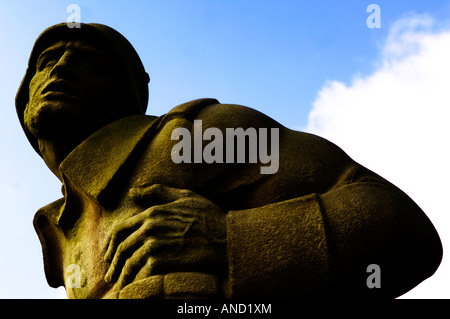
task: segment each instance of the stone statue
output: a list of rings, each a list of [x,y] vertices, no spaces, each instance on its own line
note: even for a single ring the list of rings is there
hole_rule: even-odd
[[[396,297],[406,292],[434,273],[441,261],[442,247],[438,234],[422,210],[404,193],[386,180],[355,162],[335,145],[320,137],[288,129],[263,114],[245,106],[221,104],[216,99],[199,99],[177,106],[161,117],[146,116],[149,77],[132,45],[117,31],[101,24],[81,24],[81,28],[68,28],[66,24],[58,24],[44,31],[34,45],[27,70],[16,97],[16,107],[21,125],[32,146],[62,183],[63,197],[40,209],[35,216],[34,225],[42,245],[46,278],[51,287],[65,286],[69,298],[209,298],[341,296]],[[264,139],[268,146],[255,162],[255,147],[248,150],[240,144],[230,148],[225,138],[232,127],[245,135],[243,141],[252,141],[256,132],[261,151]],[[368,270],[375,265],[379,271],[377,285],[371,285]],[[268,154],[277,155],[272,164],[268,163]]]

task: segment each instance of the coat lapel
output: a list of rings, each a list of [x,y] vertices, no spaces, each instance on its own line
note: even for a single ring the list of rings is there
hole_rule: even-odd
[[[59,167],[62,173],[65,201],[58,217],[58,224],[64,229],[71,228],[74,222],[78,219],[79,215],[78,209],[70,209],[73,202],[77,202],[77,193],[81,192],[100,205],[105,205],[104,198],[108,188],[120,170],[126,165],[126,161],[137,146],[145,137],[150,128],[157,122],[156,117],[139,115],[124,118],[110,124],[95,133],[83,142],[69,154]]]
[[[199,99],[179,105],[163,116],[159,117],[140,115],[130,116],[111,123],[92,135],[71,152],[61,164],[60,169],[62,173],[66,199],[58,220],[63,227],[62,219],[70,216],[62,216],[70,211],[65,208],[70,205],[73,190],[80,191],[99,204],[105,206],[108,191],[116,176],[125,167],[130,156],[141,142],[145,143],[169,120],[174,117],[194,117],[203,107],[220,103],[214,99]],[[75,221],[78,216],[73,216],[65,221]]]
[[[64,197],[40,209],[36,214],[34,220],[34,226],[42,245],[46,277],[50,286],[57,287],[64,284],[62,264],[62,255],[65,247],[63,230],[70,228],[77,219],[76,209],[68,209],[77,196],[77,192],[81,191],[96,202],[102,204],[101,199],[108,190],[114,178],[127,163],[131,154],[135,151],[140,142],[145,142],[163,126],[165,122],[175,116],[193,117],[203,107],[213,104],[218,104],[217,100],[211,99],[202,99],[189,102],[176,107],[167,114],[158,118],[150,116],[138,115],[124,118],[108,125],[92,135],[71,152],[61,164],[60,168],[63,176],[63,189]]]

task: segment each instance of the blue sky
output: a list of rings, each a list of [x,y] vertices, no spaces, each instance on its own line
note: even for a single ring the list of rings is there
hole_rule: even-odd
[[[162,115],[178,104],[197,98],[213,97],[224,103],[242,104],[264,112],[289,128],[307,130],[326,137],[340,145],[355,159],[393,182],[408,193],[427,213],[445,240],[444,230],[450,226],[450,221],[445,218],[445,203],[427,185],[439,183],[431,175],[447,176],[444,159],[448,158],[442,147],[449,133],[442,122],[449,115],[442,101],[448,101],[445,88],[434,83],[445,83],[448,63],[444,57],[427,54],[431,52],[447,52],[446,37],[450,19],[450,1],[336,1],[334,5],[329,1],[212,1],[26,1],[0,1],[0,71],[0,145],[2,152],[0,163],[0,298],[53,298],[63,296],[63,290],[49,288],[45,282],[39,242],[32,227],[32,218],[37,209],[60,197],[60,185],[28,143],[20,128],[14,109],[14,97],[25,71],[30,51],[37,36],[47,27],[68,20],[67,6],[73,2],[81,7],[81,21],[107,24],[122,33],[134,45],[151,77],[148,114]],[[407,297],[449,298],[450,294],[442,283],[450,271],[445,259],[436,275],[413,290]],[[381,10],[381,28],[368,29],[366,7],[372,3],[378,4]],[[405,96],[415,96],[407,105],[403,103]]]

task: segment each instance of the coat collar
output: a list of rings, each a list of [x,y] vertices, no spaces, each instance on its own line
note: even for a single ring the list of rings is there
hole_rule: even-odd
[[[62,173],[64,182],[70,181],[70,183],[97,201],[101,200],[102,196],[119,170],[123,167],[133,151],[140,142],[146,139],[146,135],[151,135],[151,132],[156,132],[167,121],[174,117],[195,117],[198,112],[203,108],[210,105],[220,103],[215,99],[198,99],[180,105],[174,108],[164,116],[158,117],[142,115],[129,116],[109,124],[92,135],[71,152],[60,165],[60,169]]]
[[[122,166],[123,167],[130,155],[137,145],[145,136],[151,126],[155,124],[156,117],[138,115],[124,118],[110,124],[95,133],[83,142],[69,154],[60,166],[66,191],[69,183],[85,193],[95,200],[98,201]]]
[[[166,114],[160,117],[141,115],[130,116],[114,122],[104,127],[92,135],[72,151],[59,166],[63,178],[65,202],[58,219],[61,224],[65,209],[70,203],[70,193],[75,189],[82,192],[101,205],[105,205],[106,196],[113,187],[109,187],[114,183],[114,178],[126,165],[132,153],[140,143],[147,141],[169,120],[174,117],[180,117],[193,118],[202,108],[214,104],[220,104],[216,99],[199,99],[179,105]]]

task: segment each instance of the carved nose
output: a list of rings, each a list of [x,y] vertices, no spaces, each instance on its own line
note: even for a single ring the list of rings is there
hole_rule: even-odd
[[[68,76],[73,75],[73,72],[70,61],[71,61],[71,56],[70,52],[65,52],[60,58],[56,64],[54,65],[50,75],[53,76],[57,77]]]

